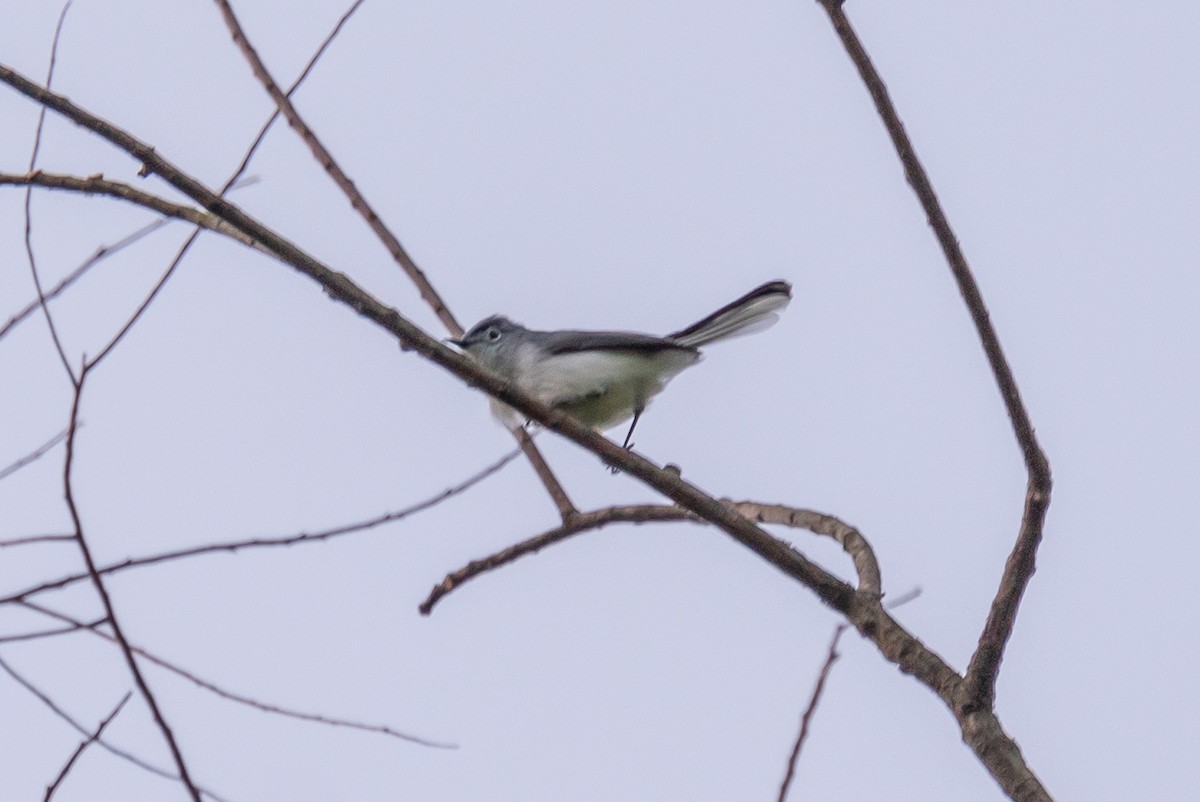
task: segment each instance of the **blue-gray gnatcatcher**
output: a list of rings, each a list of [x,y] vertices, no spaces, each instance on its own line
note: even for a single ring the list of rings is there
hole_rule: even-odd
[[[671,378],[700,359],[699,347],[730,337],[757,331],[772,325],[791,298],[791,286],[785,281],[771,281],[755,289],[690,326],[663,337],[627,332],[589,331],[532,331],[502,316],[492,316],[478,323],[460,339],[450,340],[485,367],[516,384],[524,392],[598,430],[605,430],[633,418],[624,446],[629,448],[631,435],[650,398],[659,393]],[[520,423],[515,410],[493,399],[492,409],[497,418],[512,428]]]

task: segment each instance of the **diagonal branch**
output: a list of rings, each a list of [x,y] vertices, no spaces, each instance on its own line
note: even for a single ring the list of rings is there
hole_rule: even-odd
[[[913,187],[946,258],[974,324],[1008,414],[1027,469],[1028,481],[1024,509],[1016,543],[1006,564],[1000,585],[966,674],[965,696],[961,703],[965,709],[990,708],[994,702],[996,681],[1006,644],[1012,633],[1021,598],[1034,572],[1036,552],[1042,536],[1045,516],[1050,499],[1051,475],[1049,464],[1036,438],[1035,430],[1020,396],[1015,378],[1004,354],[977,283],[930,182],[905,131],[884,84],[843,11],[841,0],[818,0],[829,15],[838,36],[861,75],[904,166],[908,182]]]
[[[214,214],[242,231],[279,259],[319,283],[328,296],[343,303],[397,337],[402,346],[417,353],[535,421],[586,448],[607,463],[639,479],[726,532],[777,567],[804,583],[829,605],[844,612],[850,608],[853,591],[849,586],[792,550],[779,545],[771,536],[731,509],[674,474],[656,466],[644,458],[609,441],[564,412],[547,407],[462,354],[452,350],[357,286],[352,280],[330,268],[172,164],[149,145],[116,126],[85,111],[66,98],[40,86],[5,65],[0,65],[0,81],[95,133],[143,162],[143,173],[156,174]]]
[[[564,522],[576,515],[578,511],[537,447],[534,443],[531,435],[523,427],[510,430],[528,460],[551,498]]]
[[[843,613],[859,632],[872,641],[884,657],[934,690],[950,706],[961,688],[961,678],[935,653],[897,623],[871,594],[862,594],[771,535],[727,505],[671,472],[608,440],[565,413],[545,406],[462,354],[453,351],[366,292],[236,206],[218,196],[163,157],[155,149],[120,128],[88,112],[62,96],[36,84],[5,65],[0,65],[0,81],[91,131],[143,162],[143,173],[155,173],[209,211],[241,230],[285,263],[317,282],[326,294],[392,334],[406,348],[539,423],[598,456],[604,462],[637,479],[723,531],[775,567],[810,589],[823,603]]]

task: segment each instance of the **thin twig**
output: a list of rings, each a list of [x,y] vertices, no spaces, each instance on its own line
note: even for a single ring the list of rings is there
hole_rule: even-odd
[[[90,369],[94,363],[84,362],[75,387],[69,423],[63,478],[65,500],[72,522],[77,543],[93,585],[102,603],[107,620],[120,647],[135,684],[152,715],[172,756],[178,772],[180,781],[195,802],[201,802],[200,792],[190,777],[186,764],[173,732],[164,717],[153,693],[146,682],[115,613],[115,608],[96,565],[84,533],[82,522],[74,496],[72,477],[77,429],[76,424],[85,384]]]
[[[86,629],[92,629],[105,623],[108,619],[102,618],[90,623],[86,623],[72,620],[70,624],[63,627],[13,635],[0,636],[0,644],[9,644],[19,642],[23,642],[67,634]],[[24,603],[29,606],[28,602]]]
[[[132,245],[171,222],[171,219],[158,219],[140,228],[114,243],[110,245],[102,245],[90,256],[43,296],[47,303],[56,298],[93,267],[109,257]],[[0,339],[35,312],[40,309],[39,299],[35,299],[12,316],[0,329]]]
[[[242,550],[281,547],[319,542],[373,529],[381,525],[401,520],[437,505],[451,497],[462,493],[494,474],[517,457],[521,453],[515,448],[496,461],[455,485],[402,509],[388,512],[366,520],[311,533],[302,533],[283,536],[245,539],[202,545],[136,558],[131,558],[101,567],[97,571],[103,576],[135,568],[213,553],[235,553]],[[88,573],[78,573],[36,585],[0,598],[0,605],[22,601],[31,596],[71,585],[89,578]]]
[[[77,381],[46,301],[46,296],[41,283],[32,241],[32,187],[27,186],[24,197],[24,243],[28,263],[37,294],[39,304],[45,318],[53,342],[64,369],[73,384]],[[57,56],[57,50],[66,16],[71,4],[70,0],[66,1],[60,12],[53,37],[46,80],[47,90],[51,87]],[[33,145],[28,168],[29,172],[34,172],[40,148],[46,113],[46,109],[43,105],[39,110]]]
[[[99,739],[103,731],[121,710],[131,697],[131,692],[126,692],[114,708],[99,724],[85,740],[80,743],[52,783],[48,786],[43,802],[49,802],[78,759],[86,749],[90,745]]]
[[[821,697],[825,684],[833,665],[840,656],[837,650],[838,642],[848,625],[842,624],[836,627],[823,665],[819,673],[811,698],[801,718],[800,729],[789,758],[778,797],[778,802],[785,802],[795,771],[795,767],[803,745],[808,735],[811,721]]]
[[[79,733],[85,736],[90,735],[90,731],[77,721],[44,692],[19,673],[0,656],[0,668],[16,682],[41,702],[57,716]],[[100,738],[96,742],[108,752],[154,775],[176,782],[180,778],[167,770],[154,765],[125,750],[115,746]],[[208,789],[201,787],[203,794],[218,802],[229,802],[225,798]]]
[[[64,429],[37,448],[0,470],[0,481],[39,459],[47,453],[55,446],[66,439],[68,430]]]
[[[456,744],[435,741],[401,732],[385,725],[374,725],[351,720],[293,710],[282,706],[266,703],[221,687],[136,645],[130,644],[133,651],[145,659],[205,690],[223,699],[268,713],[329,726],[345,728],[380,734],[425,746],[444,749],[458,749]],[[28,601],[22,601],[21,606],[60,621],[69,622],[70,630],[87,629],[93,634],[111,642],[115,642],[113,636],[99,629],[105,620],[86,624],[56,610]]]
[[[552,471],[534,442],[532,436],[522,427],[518,427],[511,430],[522,451],[530,462],[534,470],[560,514],[560,518],[565,522],[579,512]]]
[[[0,548],[4,548],[50,542],[74,542],[74,535],[70,534],[41,534],[0,540]]]

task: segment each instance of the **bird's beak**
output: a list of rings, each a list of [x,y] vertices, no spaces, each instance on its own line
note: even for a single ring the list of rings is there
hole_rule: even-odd
[[[456,338],[447,338],[443,341],[460,348],[464,348],[464,343],[462,339]]]

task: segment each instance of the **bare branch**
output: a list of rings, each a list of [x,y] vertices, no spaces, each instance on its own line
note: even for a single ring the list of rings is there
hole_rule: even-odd
[[[67,437],[67,430],[65,429],[32,451],[0,470],[0,481],[39,459]]]
[[[329,726],[352,729],[385,735],[398,739],[434,748],[449,749],[458,749],[456,744],[434,741],[398,731],[385,725],[376,725],[317,714],[303,712],[264,702],[227,690],[203,678],[138,646],[131,644],[133,651],[145,659],[205,690],[223,699],[268,713]],[[114,637],[98,628],[105,620],[86,624],[60,612],[32,602],[24,601],[20,605],[52,618],[70,623],[70,630],[87,629],[95,635],[111,642],[116,642]]]
[[[802,716],[799,733],[790,755],[778,797],[778,802],[785,802],[795,771],[795,767],[803,745],[809,732],[810,723],[822,695],[825,683],[834,663],[840,656],[837,650],[838,643],[847,626],[843,624],[836,627],[828,649],[827,656],[820,671],[810,700]]]
[[[385,513],[363,521],[311,533],[301,533],[278,537],[268,537],[236,540],[186,548],[138,558],[131,558],[98,568],[99,575],[107,575],[134,568],[214,553],[235,553],[242,550],[291,546],[324,541],[347,535],[370,530],[387,523],[398,521],[437,505],[451,497],[462,493],[497,472],[520,454],[515,448],[496,461],[455,485],[405,508]],[[21,602],[34,595],[68,586],[90,578],[88,573],[78,573],[36,585],[0,598],[0,604]]]
[[[576,535],[614,523],[635,523],[675,521],[704,522],[698,516],[678,506],[650,505],[630,505],[604,508],[586,513],[575,512],[560,526],[511,546],[482,559],[473,561],[449,575],[434,588],[418,609],[424,615],[429,615],[440,599],[477,576],[496,569]],[[834,537],[852,557],[859,575],[859,591],[877,598],[881,595],[879,570],[869,543],[857,530],[834,517],[813,511],[780,505],[768,505],[749,501],[735,502],[723,501],[750,520],[805,529],[815,534]],[[775,539],[783,548],[792,549],[785,541]]]
[[[0,669],[7,673],[11,678],[40,701],[56,715],[82,735],[89,736],[92,732],[79,723],[44,692],[30,682],[0,657]],[[108,752],[154,775],[176,782],[179,777],[138,757],[131,753],[109,743],[102,738],[98,738],[96,742]],[[218,802],[229,802],[225,798],[206,788],[201,788],[204,795]]]
[[[48,788],[44,797],[44,802],[50,802],[55,792],[66,777],[75,763],[89,745],[97,741],[105,728],[114,719],[131,697],[131,693],[127,691],[109,714],[101,721],[97,727],[85,740],[81,742]]]

